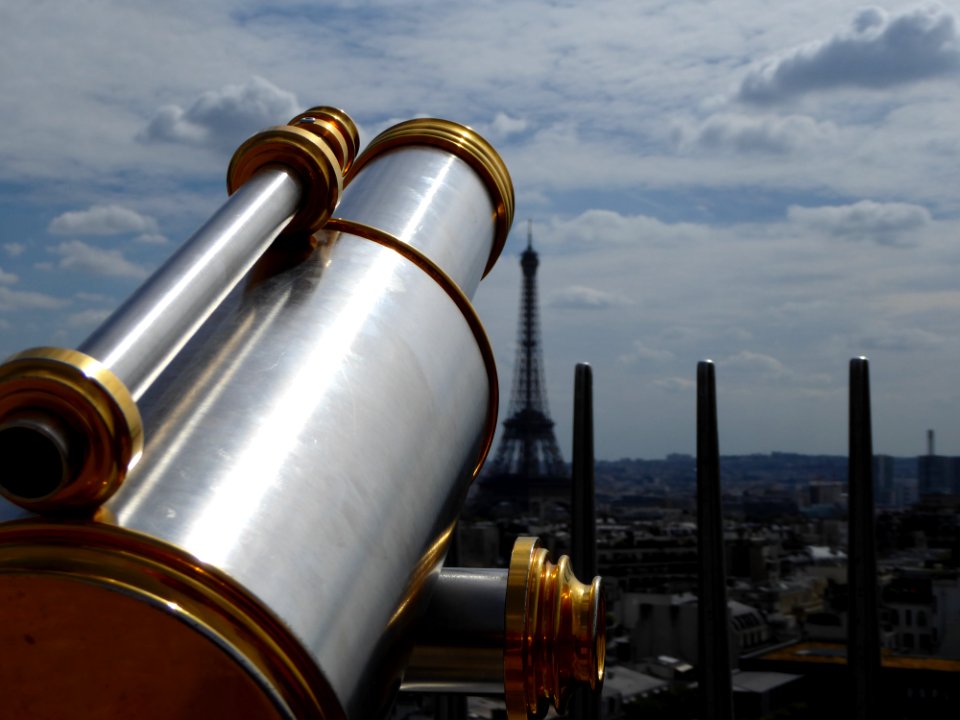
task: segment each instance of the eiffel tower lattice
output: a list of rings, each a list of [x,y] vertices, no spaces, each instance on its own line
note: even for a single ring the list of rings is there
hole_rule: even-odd
[[[564,464],[553,432],[554,422],[550,419],[543,375],[543,360],[541,350],[536,275],[539,262],[538,255],[532,246],[532,229],[528,222],[528,244],[520,259],[523,276],[522,294],[519,319],[517,353],[514,371],[509,416],[503,423],[504,432],[489,472],[490,476],[512,476],[529,479],[562,477],[566,475]]]

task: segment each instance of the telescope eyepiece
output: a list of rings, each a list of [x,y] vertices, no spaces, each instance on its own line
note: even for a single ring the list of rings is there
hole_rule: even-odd
[[[123,383],[108,369],[93,358],[78,351],[58,348],[35,348],[15,355],[0,367],[0,495],[31,512],[73,512],[91,510],[112,494],[141,456],[143,447],[142,422],[138,408]]]
[[[74,433],[56,417],[37,411],[26,411],[8,417],[0,427],[0,457],[2,461],[2,471],[0,475],[0,487],[7,497],[30,501],[39,500],[51,495],[71,480],[81,459],[76,458],[76,443],[72,441]]]

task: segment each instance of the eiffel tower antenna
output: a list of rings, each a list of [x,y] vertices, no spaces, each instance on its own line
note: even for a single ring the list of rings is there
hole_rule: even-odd
[[[536,276],[539,260],[532,243],[532,221],[528,220],[528,246],[520,257],[523,279],[519,321],[517,350],[508,419],[503,422],[504,430],[491,470],[491,475],[530,478],[563,477],[565,473],[563,462],[553,431],[554,422],[550,419],[545,387],[539,325]]]

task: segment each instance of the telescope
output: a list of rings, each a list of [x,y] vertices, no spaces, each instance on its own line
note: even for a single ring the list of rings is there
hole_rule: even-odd
[[[361,154],[356,124],[339,108],[315,107],[242,143],[229,163],[227,202],[80,347],[25,349],[0,366],[0,656],[0,691],[11,718],[214,718],[364,720],[386,716],[398,690],[502,694],[511,720],[544,716],[550,704],[562,710],[577,684],[599,692],[604,666],[604,602],[599,577],[582,584],[562,557],[554,564],[535,538],[518,539],[508,569],[445,568],[444,561],[468,489],[489,451],[497,421],[498,387],[493,353],[470,298],[503,249],[514,214],[511,176],[496,150],[474,130],[446,120],[416,119],[395,125],[374,138]]]

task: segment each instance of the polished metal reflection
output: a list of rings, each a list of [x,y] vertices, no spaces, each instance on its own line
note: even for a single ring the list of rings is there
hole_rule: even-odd
[[[493,246],[493,236],[490,230],[494,211],[489,191],[475,171],[462,159],[443,150],[432,147],[414,145],[396,148],[370,161],[353,181],[334,215],[374,227],[416,247],[447,273],[468,297],[472,297],[477,288]]]
[[[361,238],[325,234],[325,247],[284,271],[259,280],[257,270],[284,259],[281,250],[268,253],[243,288],[238,288],[140,403],[147,432],[164,443],[149,445],[140,467],[108,506],[123,527],[151,534],[176,545],[238,580],[273,610],[309,649],[351,718],[371,717],[389,698],[392,678],[400,678],[407,618],[391,621],[398,606],[407,601],[411,617],[420,609],[435,571],[418,580],[424,587],[411,587],[416,564],[457,514],[482,444],[489,388],[487,370],[475,338],[459,309],[439,284],[396,252]]]
[[[276,165],[259,173],[232,195],[214,216],[196,233],[98,329],[79,348],[114,372],[137,400],[183,346],[289,222],[298,208],[301,197],[300,181],[290,172]]]

